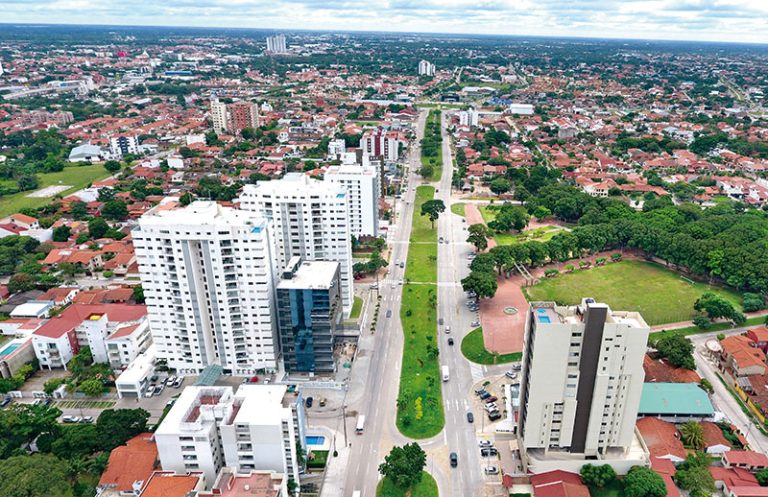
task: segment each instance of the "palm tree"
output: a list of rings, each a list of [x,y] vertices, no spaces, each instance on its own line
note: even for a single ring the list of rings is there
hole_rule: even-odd
[[[681,439],[685,445],[697,450],[703,448],[704,444],[704,431],[700,424],[694,421],[688,421],[683,424],[680,429],[681,435]]]

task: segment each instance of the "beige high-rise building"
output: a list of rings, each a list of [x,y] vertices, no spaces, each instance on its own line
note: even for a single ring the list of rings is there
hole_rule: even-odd
[[[554,458],[565,469],[559,459],[576,461],[597,458],[601,460],[624,460],[641,457],[641,451],[632,456],[636,439],[635,424],[644,380],[643,359],[650,329],[639,313],[613,311],[605,304],[584,298],[579,306],[558,306],[551,302],[533,302],[529,308],[526,323],[518,424],[521,452],[531,460],[539,462]]]
[[[221,134],[228,131],[228,117],[226,104],[217,100],[211,100],[211,117],[213,125],[213,128],[216,134]]]

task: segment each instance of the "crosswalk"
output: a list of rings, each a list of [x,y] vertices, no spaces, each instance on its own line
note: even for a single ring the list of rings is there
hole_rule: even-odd
[[[457,410],[455,411],[465,412],[469,410],[470,406],[469,401],[465,399],[461,400],[456,399],[454,400],[446,400],[444,406],[446,411]]]

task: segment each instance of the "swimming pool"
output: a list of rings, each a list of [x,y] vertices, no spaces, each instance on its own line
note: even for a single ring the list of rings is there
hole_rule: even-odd
[[[325,441],[325,437],[323,436],[306,436],[305,439],[307,445],[323,445]]]
[[[0,357],[12,354],[14,351],[18,349],[21,345],[20,343],[14,343],[10,344],[1,351],[0,352]]]
[[[538,321],[541,323],[547,324],[551,323],[551,318],[547,315],[547,311],[544,309],[537,309],[536,312]]]

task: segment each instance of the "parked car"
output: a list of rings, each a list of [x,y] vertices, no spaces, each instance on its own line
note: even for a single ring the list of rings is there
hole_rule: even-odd
[[[166,386],[170,386],[173,385],[176,379],[176,376],[174,375],[167,377],[164,383],[165,383]]]
[[[495,396],[491,396],[484,399],[483,400],[488,404],[496,402],[499,399]]]
[[[165,385],[166,384],[162,383],[158,385],[157,385],[154,390],[154,394],[155,396],[159,396],[164,390],[165,389]]]
[[[486,392],[485,388],[483,388],[475,390],[475,394],[479,396]]]
[[[489,440],[479,440],[478,444],[480,448],[485,447],[492,447],[493,445],[493,443]]]
[[[450,463],[451,467],[457,467],[458,463],[458,458],[457,453],[453,452],[451,452],[450,455]]]
[[[474,421],[474,416],[472,412],[468,412],[467,415],[467,420],[469,423],[473,423]]]
[[[475,328],[476,327],[477,327],[481,325],[480,321],[474,321],[473,323],[472,321],[471,327]]]
[[[507,371],[505,374],[506,377],[512,379],[516,379],[518,375],[516,372],[512,371]]]
[[[497,467],[493,466],[489,466],[485,468],[484,471],[486,475],[495,475],[499,474],[499,470]]]
[[[488,413],[489,421],[494,421],[501,418],[501,414],[497,411]]]
[[[489,404],[482,407],[488,412],[498,411],[498,406],[494,404]]]
[[[519,363],[517,363],[512,365],[512,370],[515,371],[521,371],[522,367],[523,366]]]
[[[37,406],[44,404],[44,399],[35,399],[32,403],[32,405]]]
[[[454,344],[454,339],[452,338],[448,338],[447,342],[449,346],[453,346]]]
[[[479,395],[482,400],[488,399],[487,398],[491,397],[491,394],[489,392],[485,391],[481,392]]]
[[[175,388],[180,388],[183,382],[183,378],[181,377],[179,377],[174,381],[173,386]]]
[[[144,395],[147,398],[151,398],[154,394],[156,385],[154,384],[150,384],[147,388]]]
[[[94,420],[95,419],[91,416],[83,416],[80,421],[82,423],[92,423]]]
[[[488,447],[484,448],[480,448],[481,456],[485,457],[494,456],[498,455],[498,450],[493,447]]]
[[[305,401],[305,405],[307,408],[311,408],[313,404],[313,397],[309,396],[310,397],[307,397]]]
[[[81,418],[77,416],[72,416],[68,415],[62,417],[62,421],[65,423],[79,423],[81,420]]]
[[[378,284],[374,283],[369,286],[370,289],[378,289]]]
[[[49,406],[53,403],[53,399],[49,398],[48,398],[46,399],[45,400],[44,405]]]
[[[0,408],[4,408],[8,406],[9,404],[13,402],[13,398],[9,396],[7,396],[3,398],[3,399],[0,403]]]

